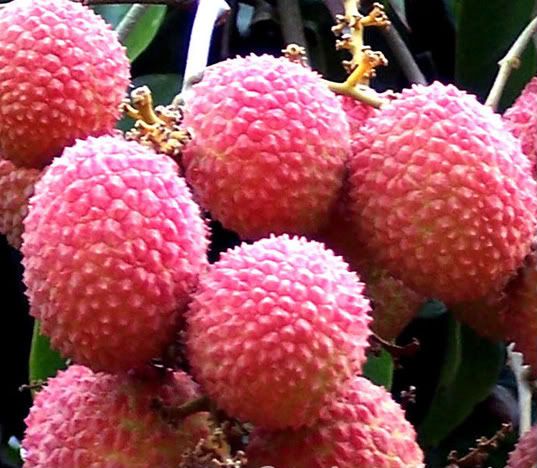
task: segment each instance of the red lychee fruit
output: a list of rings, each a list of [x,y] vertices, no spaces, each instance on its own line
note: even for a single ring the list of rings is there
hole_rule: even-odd
[[[155,381],[138,379],[132,376],[95,373],[83,366],[73,365],[50,380],[46,386],[38,393],[26,421],[27,428],[22,444],[26,468],[45,468],[58,467],[81,468],[93,467],[126,468],[176,468],[181,461],[183,452],[196,446],[198,441],[209,434],[208,413],[199,413],[183,418],[178,426],[172,426],[162,419],[152,403],[156,399],[169,406],[179,406],[198,396],[197,387],[187,375],[181,372],[166,375]]]
[[[514,450],[510,455],[508,462],[507,468],[534,468],[537,460],[537,426],[533,426],[533,428],[522,436]]]
[[[353,155],[350,161],[350,207],[359,238],[367,247],[370,254],[387,270],[417,292],[439,299],[449,304],[477,299],[502,288],[529,251],[536,225],[537,202],[536,185],[529,172],[530,162],[521,151],[519,144],[502,123],[501,118],[470,95],[452,86],[435,83],[429,86],[416,85],[402,92],[399,98],[385,105],[379,113],[371,118],[354,142]]]
[[[283,235],[265,239],[227,251],[202,277],[187,315],[187,349],[194,375],[211,398],[229,415],[272,429],[310,425],[318,419],[321,410],[362,368],[369,335],[369,302],[363,295],[363,285],[356,274],[348,271],[346,263],[319,243]]]
[[[509,341],[515,343],[515,349],[523,354],[525,363],[530,365],[530,377],[537,380],[537,251],[534,250],[526,257],[522,266],[501,292],[469,304],[459,304],[451,309],[458,318],[471,327],[480,335],[495,341]]]
[[[119,107],[129,82],[129,64],[124,47],[120,44],[117,35],[105,21],[88,8],[75,1],[63,0],[15,0],[5,5],[0,14],[0,132],[0,150],[18,166],[41,167],[60,154],[64,147],[73,144],[75,139],[104,134],[112,130],[120,114]]]
[[[320,420],[315,426],[294,431],[290,430],[274,432],[259,429],[254,432],[247,450],[248,468],[258,468],[270,465],[279,468],[357,468],[411,468],[424,467],[423,454],[416,441],[415,430],[405,418],[404,412],[385,389],[377,386],[362,377],[356,377],[352,384],[343,396],[333,401],[323,411]]]
[[[135,142],[129,142],[117,137],[105,136],[79,141],[54,160],[36,186],[25,223],[22,250],[25,269],[24,278],[33,315],[41,321],[43,333],[51,338],[52,345],[64,355],[95,370],[119,371],[137,367],[159,354],[173,339],[179,319],[198,281],[198,274],[206,267],[207,229],[175,162]]]
[[[185,150],[183,158],[187,180],[192,186],[195,198],[225,227],[234,230],[243,238],[254,239],[273,233],[315,233],[326,220],[329,210],[335,202],[341,188],[345,162],[349,154],[349,125],[337,97],[327,88],[318,74],[307,68],[283,58],[250,55],[220,62],[206,69],[202,81],[193,87],[185,112],[184,122],[194,138]]]
[[[519,138],[521,143],[523,152],[525,153],[532,163],[532,169],[535,170],[535,164],[537,160],[537,115],[536,111],[537,107],[537,77],[534,77],[526,86],[515,102],[510,108],[506,110],[503,117],[506,125],[515,136]]]
[[[508,306],[509,308],[506,321],[506,330],[507,340],[515,342],[515,350],[523,354],[525,363],[530,365],[530,377],[537,380],[537,252],[533,251],[526,259],[524,265],[520,270],[517,276],[509,285],[506,293],[508,298]]]
[[[41,175],[41,171],[29,168],[18,168],[10,161],[0,157],[0,234],[5,235],[9,244],[16,249],[20,248],[22,240],[23,222],[28,210],[28,201],[33,193],[35,183]]]

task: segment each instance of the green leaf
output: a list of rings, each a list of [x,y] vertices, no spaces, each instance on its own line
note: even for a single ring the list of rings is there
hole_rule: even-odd
[[[443,303],[437,300],[429,300],[423,304],[420,309],[418,313],[418,318],[423,319],[435,319],[441,316],[447,312],[447,308]]]
[[[48,338],[40,334],[39,329],[39,323],[36,319],[34,326],[29,365],[29,382],[31,383],[46,379],[55,375],[57,371],[66,368],[66,361],[55,351],[50,347],[50,343]]]
[[[105,5],[93,6],[94,11],[102,17],[108,23],[114,28],[119,24],[121,20],[129,10],[131,6],[130,4],[124,4],[120,5]]]
[[[421,442],[425,447],[436,446],[454,429],[464,421],[478,403],[485,399],[489,394],[498,377],[504,363],[505,350],[503,344],[491,342],[478,336],[469,328],[456,322],[451,316],[448,331],[448,341],[446,359],[443,366],[436,392],[427,415],[419,428]]]
[[[134,89],[144,85],[149,87],[152,93],[154,105],[168,105],[178,93],[180,90],[182,82],[182,76],[177,74],[152,74],[140,76],[134,79],[132,84]],[[123,131],[127,131],[132,127],[134,123],[132,119],[125,117],[117,123],[117,128]]]
[[[164,19],[166,13],[167,7],[162,5],[155,5],[153,6],[149,6],[146,11],[137,23],[125,40],[124,44],[127,49],[127,54],[132,63],[149,45],[152,41],[157,33]]]
[[[382,349],[379,355],[371,354],[368,358],[363,371],[363,375],[371,381],[379,386],[383,386],[388,390],[390,390],[392,385],[394,365],[392,357],[386,350]]]
[[[164,19],[166,13],[167,7],[162,5],[155,5],[147,8],[147,10],[127,37],[124,43],[127,49],[127,55],[132,62],[145,50],[154,38]],[[107,5],[105,6],[97,6],[93,9],[106,20],[115,29],[129,10],[132,5]]]
[[[457,16],[456,81],[461,87],[478,95],[484,101],[491,87],[498,70],[497,62],[504,56],[529,21],[534,4],[534,0],[521,0],[514,2],[507,0],[489,0],[485,3],[481,0],[460,0],[454,4]],[[521,67],[513,72],[506,87],[500,107],[504,108],[511,103],[523,87],[535,73],[537,66],[535,49],[532,43],[523,55]]]

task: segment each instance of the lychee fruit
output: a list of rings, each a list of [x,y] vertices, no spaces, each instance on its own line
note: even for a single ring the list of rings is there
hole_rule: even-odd
[[[505,322],[505,331],[508,340],[515,342],[515,350],[523,354],[525,363],[530,365],[530,377],[537,380],[537,252],[534,251],[526,258],[523,266],[514,280],[510,282],[506,291],[509,307]]]
[[[367,124],[354,141],[353,154],[350,160],[350,208],[359,239],[366,245],[370,254],[393,275],[421,294],[439,299],[449,304],[477,299],[502,288],[529,251],[536,225],[537,201],[535,181],[531,178],[529,161],[520,149],[520,145],[505,127],[500,117],[471,96],[451,85],[446,86],[437,82],[429,86],[416,85],[402,92],[399,98],[385,105],[379,113],[368,120]]]
[[[338,98],[347,117],[349,123],[351,138],[356,133],[360,131],[365,122],[377,112],[376,108],[370,105],[357,100],[348,96],[339,95]]]
[[[349,265],[350,269],[358,274],[365,285],[365,294],[371,300],[373,320],[371,324],[371,330],[384,339],[390,341],[396,338],[418,313],[421,306],[426,299],[408,287],[401,281],[395,278],[384,269],[378,266],[368,255],[364,247],[358,240],[351,223],[346,209],[346,204],[343,200],[334,211],[327,227],[323,229],[317,238],[338,255],[342,256]]]
[[[503,116],[507,127],[514,135],[520,139],[523,151],[530,160],[532,164],[532,169],[535,170],[535,164],[537,161],[537,114],[535,110],[537,107],[537,77],[534,77],[526,86],[520,95],[512,106],[506,110]]]
[[[182,155],[187,180],[192,186],[195,198],[225,227],[235,231],[243,238],[256,239],[270,234],[293,233],[308,234],[316,232],[324,222],[341,189],[345,161],[349,155],[349,126],[344,112],[338,99],[326,86],[319,75],[310,69],[283,58],[250,55],[220,62],[206,69],[202,81],[194,86],[187,100],[184,122],[194,138]]]
[[[179,406],[198,396],[197,387],[185,373],[177,372],[163,376],[157,380],[142,380],[132,376],[95,373],[83,366],[73,365],[52,379],[37,395],[26,421],[27,428],[22,444],[25,468],[45,468],[58,467],[81,468],[93,467],[136,468],[176,468],[181,461],[183,452],[196,446],[199,440],[209,434],[208,413],[198,413],[182,419],[179,425],[173,426],[163,419],[154,407],[153,402],[156,398],[166,405]]]
[[[269,465],[279,468],[348,468],[411,468],[424,467],[423,454],[416,441],[415,430],[405,418],[404,412],[385,389],[377,386],[362,377],[356,377],[352,384],[342,397],[336,399],[323,410],[320,420],[315,426],[294,431],[292,430],[270,432],[263,429],[257,429],[253,434],[247,450],[248,468],[259,468]]]
[[[41,175],[41,171],[29,168],[18,168],[10,161],[0,157],[0,234],[5,235],[9,244],[16,249],[20,248],[22,240],[23,222],[28,210],[28,201],[33,193],[35,183]]]
[[[217,405],[231,416],[272,429],[310,425],[318,419],[321,410],[362,368],[369,335],[369,302],[363,295],[363,285],[356,274],[349,271],[344,261],[320,243],[283,235],[260,240],[250,245],[244,244],[226,252],[202,277],[187,314],[187,350],[194,376]]]
[[[75,139],[104,134],[112,130],[120,114],[119,107],[129,83],[129,64],[124,47],[120,44],[117,35],[105,21],[90,9],[75,1],[63,0],[15,0],[5,5],[0,14],[0,108],[0,150],[18,166],[41,167],[60,154],[64,147],[73,144]]]
[[[158,154],[136,142],[128,142],[119,137],[103,136],[79,141],[54,160],[36,186],[25,223],[22,250],[25,269],[24,278],[33,316],[41,321],[43,333],[51,338],[52,345],[64,355],[95,370],[119,371],[140,366],[160,353],[173,339],[179,319],[198,281],[198,274],[206,267],[207,229],[184,181],[178,174],[178,165],[165,155]]]
[[[505,468],[534,468],[537,458],[537,426],[533,426],[533,428],[524,434],[520,439],[514,451],[510,454],[507,467]]]
[[[462,303],[452,308],[457,318],[471,327],[480,335],[495,341],[509,341],[515,343],[515,349],[523,354],[525,363],[530,365],[530,377],[537,380],[537,251],[533,250],[525,259],[523,264],[501,292],[472,303]]]

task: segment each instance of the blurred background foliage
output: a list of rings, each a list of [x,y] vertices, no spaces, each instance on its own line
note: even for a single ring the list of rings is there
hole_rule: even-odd
[[[420,443],[426,449],[429,467],[445,467],[448,453],[455,448],[463,455],[481,436],[491,437],[504,422],[518,423],[515,380],[505,364],[505,346],[479,338],[472,330],[456,322],[442,304],[432,300],[424,305],[417,319],[412,322],[398,339],[402,345],[417,337],[421,345],[417,353],[394,362],[386,353],[371,357],[367,367],[367,375],[377,383],[391,388],[395,398],[401,402],[401,394],[412,386],[416,388],[415,402],[407,405],[407,415],[419,432]],[[396,40],[403,41],[428,83],[436,80],[457,85],[476,94],[483,102],[497,73],[497,63],[533,15],[536,1],[529,0],[385,0],[385,4],[393,24],[391,34],[372,28],[367,31],[366,42],[376,50],[382,50],[389,60],[389,66],[379,69],[372,86],[379,90],[399,90],[412,84]],[[288,42],[304,41],[312,67],[331,80],[342,80],[345,72],[340,64],[346,53],[335,51],[335,38],[331,32],[335,14],[342,13],[342,1],[332,0],[228,0],[232,12],[215,28],[210,56],[210,63],[253,52],[278,55]],[[23,293],[21,256],[0,239],[0,269],[3,279],[0,283],[1,312],[0,337],[2,397],[0,401],[0,466],[17,466],[17,440],[21,439],[24,429],[23,420],[31,403],[31,391],[18,389],[23,384],[52,375],[65,363],[48,345],[28,315],[28,305]],[[195,1],[177,0],[175,5],[155,5],[147,9],[137,25],[124,40],[132,65],[133,88],[144,84],[151,86],[156,104],[167,104],[180,89],[196,5]],[[501,110],[510,105],[537,68],[535,49],[532,44],[525,53],[520,67],[512,75],[501,103]],[[215,224],[211,255],[213,262],[222,250],[238,243],[238,237]],[[131,5],[101,5],[94,8],[114,27],[119,24]],[[503,467],[508,454],[517,438],[513,433],[490,458],[486,466]],[[362,10],[367,11],[374,2],[362,1]],[[120,123],[120,128],[128,128],[130,123],[126,119]]]

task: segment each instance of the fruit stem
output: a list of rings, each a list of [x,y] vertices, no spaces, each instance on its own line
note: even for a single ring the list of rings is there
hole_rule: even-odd
[[[209,412],[211,409],[211,402],[207,396],[202,396],[188,401],[182,405],[177,407],[165,405],[161,400],[157,398],[152,401],[152,408],[160,414],[162,418],[172,425],[176,426],[183,420],[189,416],[201,412]]]
[[[120,42],[124,43],[126,39],[132,31],[138,22],[143,16],[150,7],[152,5],[142,4],[134,4],[128,11],[122,19],[115,29],[118,35]]]
[[[297,45],[305,48],[307,45],[302,17],[298,0],[278,0],[277,3],[280,20],[283,39],[285,44],[297,44]]]
[[[227,2],[223,0],[199,0],[189,44],[187,60],[181,93],[183,94],[188,90],[192,83],[192,79],[202,73],[207,65],[210,46],[213,31],[218,19],[231,10]]]
[[[498,62],[499,70],[493,85],[485,102],[486,105],[496,110],[508,80],[511,74],[512,70],[519,68],[521,60],[521,56],[534,35],[537,31],[537,18],[535,16],[522,32],[504,57]]]
[[[508,362],[516,378],[518,394],[519,414],[519,434],[520,436],[531,428],[531,415],[532,391],[530,387],[530,382],[529,377],[530,373],[530,369],[528,365],[524,365],[524,359],[522,353],[514,351],[514,343],[511,343],[507,348]]]
[[[488,439],[484,437],[479,438],[476,442],[476,447],[471,448],[468,454],[460,458],[456,450],[451,451],[448,456],[448,461],[449,465],[445,468],[477,468],[482,467],[489,457],[491,452],[498,448],[499,444],[507,437],[512,430],[512,424],[502,424],[502,427],[498,430],[494,436]]]
[[[182,7],[187,6],[195,2],[192,0],[142,0],[137,2],[138,4],[151,5],[167,5],[177,7]],[[89,6],[105,5],[114,4],[133,4],[132,0],[78,0],[83,4]]]
[[[352,56],[351,60],[342,62],[349,74],[344,83],[327,82],[330,89],[336,93],[347,95],[378,108],[386,101],[376,98],[372,98],[371,94],[356,87],[363,86],[368,86],[371,78],[375,77],[375,68],[381,65],[387,65],[387,61],[382,52],[372,50],[364,45],[363,36],[364,29],[369,26],[386,27],[390,25],[389,21],[383,7],[380,3],[374,3],[371,12],[366,16],[362,16],[359,12],[360,2],[355,0],[344,0],[344,15],[336,15],[336,25],[331,29],[339,38],[336,42],[336,49],[348,49]]]
[[[344,83],[339,83],[325,80],[325,82],[331,90],[335,93],[348,96],[372,106],[378,108],[387,103],[388,101],[379,97],[369,90],[368,87],[363,86],[357,87],[351,87]]]
[[[370,351],[374,353],[378,352],[382,347],[391,355],[394,360],[398,360],[404,357],[413,357],[417,353],[420,348],[420,342],[415,338],[412,339],[411,342],[403,346],[397,345],[382,338],[378,334],[373,333],[369,339],[370,345]]]

